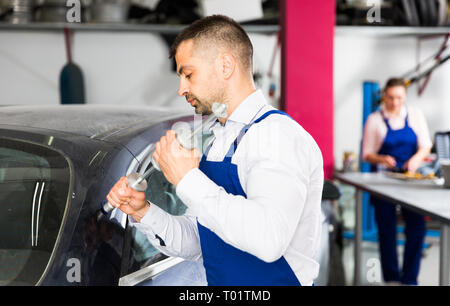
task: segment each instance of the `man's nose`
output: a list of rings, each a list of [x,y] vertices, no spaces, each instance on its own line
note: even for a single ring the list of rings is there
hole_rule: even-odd
[[[184,96],[188,94],[188,88],[186,82],[181,78],[180,77],[180,81],[178,93],[179,96]]]

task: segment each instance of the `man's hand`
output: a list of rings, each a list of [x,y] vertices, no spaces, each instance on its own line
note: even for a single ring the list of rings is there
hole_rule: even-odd
[[[199,167],[199,153],[197,149],[188,150],[182,147],[182,146],[176,139],[176,132],[170,129],[160,140],[156,145],[156,148],[153,157],[160,167],[167,180],[176,187],[181,180],[190,170]]]
[[[128,215],[132,216],[138,223],[144,217],[147,212],[149,208],[148,202],[146,201],[144,192],[139,192],[129,187],[128,186],[128,177],[121,177],[119,181],[114,185],[106,197],[109,203],[113,206],[118,208]]]

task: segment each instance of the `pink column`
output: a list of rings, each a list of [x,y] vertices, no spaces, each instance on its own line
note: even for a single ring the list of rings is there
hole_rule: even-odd
[[[281,108],[285,111],[308,131],[319,145],[324,159],[324,170],[326,178],[332,178],[334,165],[333,144],[333,43],[335,20],[335,0],[280,0],[281,18],[280,22],[282,33],[282,77]]]

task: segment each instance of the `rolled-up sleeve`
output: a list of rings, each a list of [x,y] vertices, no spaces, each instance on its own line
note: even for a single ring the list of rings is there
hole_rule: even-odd
[[[420,148],[424,148],[426,147],[431,148],[432,146],[432,140],[431,140],[429,131],[427,123],[425,117],[422,112],[417,110],[416,113],[416,126],[414,126],[415,131],[417,135],[418,141],[418,147]]]
[[[128,217],[131,226],[133,226],[144,234],[152,244],[152,245],[166,255],[171,256],[180,257],[189,260],[196,260],[201,258],[201,250],[196,218],[187,211],[185,215],[179,216],[174,216],[163,210],[155,204],[151,204],[149,210],[146,215],[142,218],[140,223],[136,222],[131,216]]]
[[[379,151],[382,141],[381,136],[379,132],[378,126],[380,123],[374,112],[367,119],[365,124],[363,133],[362,150],[362,156],[363,160],[366,160],[367,155],[376,153]]]

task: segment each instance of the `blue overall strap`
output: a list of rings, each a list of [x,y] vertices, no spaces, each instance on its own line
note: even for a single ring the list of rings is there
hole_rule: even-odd
[[[203,158],[205,158],[208,154],[214,142],[214,140],[211,140],[204,152],[203,155],[202,159]]]
[[[380,110],[380,113],[388,129],[388,130],[393,128],[390,127],[389,120],[386,116],[385,116],[383,111]],[[405,127],[409,127],[408,118],[408,113],[407,111],[405,118]]]
[[[301,285],[294,272],[284,257],[284,256],[273,262],[265,262],[253,255],[237,248],[227,243],[214,232],[207,228],[197,221],[203,260],[203,264],[205,268],[208,285],[231,286],[269,286],[282,285],[297,286]],[[199,168],[205,175],[228,193],[237,196],[247,197],[247,196],[241,185],[238,173],[238,165],[231,163],[232,154],[226,157],[221,161],[208,161],[203,155]],[[254,123],[259,122],[271,114],[277,113],[285,114],[279,111],[269,111],[253,122],[246,126],[241,130],[241,134],[245,134],[246,130]],[[233,149],[233,144],[229,147]]]
[[[379,110],[380,114],[381,115],[383,120],[386,125],[386,127],[389,129],[387,130],[391,129],[390,124],[389,126],[388,118],[385,116],[383,111],[381,110]]]
[[[252,122],[251,122],[245,126],[239,134],[238,136],[230,147],[226,155],[226,157],[231,157],[234,153],[236,151],[237,147],[240,142],[242,138],[247,132],[252,125],[258,123],[263,120],[267,117],[273,114],[278,114],[287,116],[293,120],[288,114],[282,111],[278,110],[270,110],[265,113]]]
[[[292,119],[288,114],[282,111],[278,110],[271,110],[265,113],[253,122],[253,123],[257,123],[261,121],[267,117],[268,116],[272,114],[278,114],[285,115],[291,118]]]

